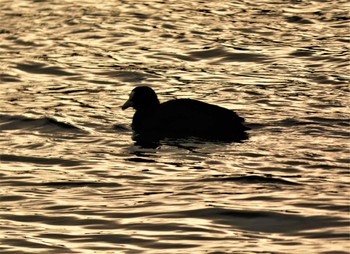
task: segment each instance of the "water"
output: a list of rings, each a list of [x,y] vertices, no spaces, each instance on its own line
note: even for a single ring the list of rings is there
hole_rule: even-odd
[[[0,175],[0,253],[349,253],[349,147],[348,143],[349,117],[349,18],[347,1],[106,1],[99,0],[58,1],[0,0],[0,94],[1,104],[0,127],[1,164]],[[154,87],[162,101],[177,98],[192,98],[229,108],[245,118],[251,128],[249,140],[242,143],[206,143],[190,140],[163,143],[156,149],[136,146],[131,139],[130,125],[133,111],[119,109],[136,85],[148,85]]]

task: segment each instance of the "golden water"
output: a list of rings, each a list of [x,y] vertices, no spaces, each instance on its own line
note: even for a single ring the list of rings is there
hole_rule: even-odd
[[[349,118],[349,4],[345,1],[182,1],[24,0],[0,0],[0,130],[0,253],[319,253],[349,253],[349,148],[348,144]],[[235,110],[251,126],[250,139],[242,143],[204,143],[192,141],[164,142],[157,149],[137,147],[132,140],[130,126],[133,110],[122,111],[120,107],[127,98],[130,91],[137,85],[148,85],[154,87],[162,101],[177,98],[193,98]]]

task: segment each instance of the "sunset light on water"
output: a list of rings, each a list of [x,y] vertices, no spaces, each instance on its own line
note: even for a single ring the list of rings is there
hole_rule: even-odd
[[[349,3],[344,1],[136,1],[0,0],[0,103],[1,107],[0,118],[0,253],[46,254],[95,253],[159,253],[228,253],[306,253],[349,254],[349,36]],[[231,142],[193,138],[162,138],[149,145],[137,143],[131,125],[135,111],[132,107],[121,110],[133,89],[139,86],[152,86],[161,103],[170,100],[188,98],[230,109],[245,119],[249,138]]]

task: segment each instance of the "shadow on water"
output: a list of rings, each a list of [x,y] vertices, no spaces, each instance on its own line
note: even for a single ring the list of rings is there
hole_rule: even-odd
[[[140,135],[134,133],[131,139],[135,141],[135,145],[144,148],[149,148],[156,149],[162,146],[162,145],[166,145],[175,147],[193,152],[195,152],[195,149],[207,144],[223,144],[238,143],[242,143],[250,138],[247,133],[243,133],[235,137],[226,138],[217,139],[219,138],[206,137],[208,138],[189,136],[191,137],[164,137],[163,135],[145,134]]]
[[[134,146],[137,147],[147,149],[157,149],[164,145],[175,147],[193,152],[197,152],[194,150],[201,147],[207,144],[219,144],[243,143],[249,139],[249,134],[245,132],[240,133],[240,134],[233,137],[222,138],[212,137],[200,137],[190,136],[186,137],[178,136],[166,136],[161,133],[141,133],[143,134],[136,133],[129,128],[125,126],[120,124],[113,125],[113,129],[120,133],[127,132],[131,132],[132,134],[131,138],[134,142]],[[255,128],[252,124],[252,127],[246,127],[250,129]]]

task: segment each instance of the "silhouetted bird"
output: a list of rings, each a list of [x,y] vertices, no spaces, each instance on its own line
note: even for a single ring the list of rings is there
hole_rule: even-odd
[[[153,89],[147,86],[141,86],[133,89],[129,98],[121,108],[124,110],[132,106],[136,111],[133,117],[132,126],[136,138],[142,138],[158,140],[166,137],[173,138],[179,138],[196,137],[210,140],[229,141],[238,141],[249,138],[245,131],[250,129],[243,125],[244,119],[240,117],[234,112],[225,108],[195,100],[189,99],[174,99],[160,104],[156,94]]]

